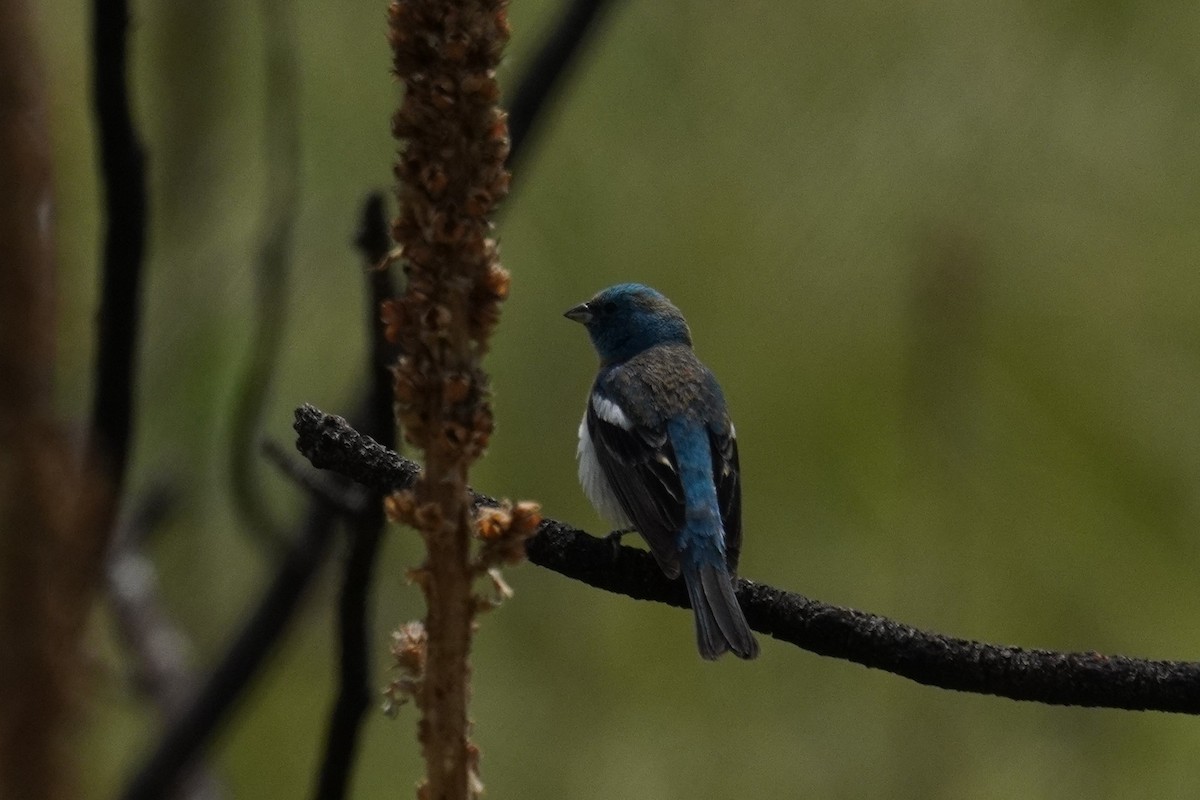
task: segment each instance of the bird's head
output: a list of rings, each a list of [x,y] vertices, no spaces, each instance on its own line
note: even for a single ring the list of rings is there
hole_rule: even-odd
[[[690,332],[682,314],[668,299],[655,290],[640,284],[626,283],[607,288],[589,300],[565,312],[565,317],[581,323],[586,327],[603,364],[622,362],[653,346],[670,343],[691,345]]]

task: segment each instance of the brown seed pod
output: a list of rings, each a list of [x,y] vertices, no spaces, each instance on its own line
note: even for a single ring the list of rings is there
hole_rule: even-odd
[[[466,400],[472,386],[471,379],[465,373],[458,372],[446,376],[443,380],[443,398],[446,403],[453,404],[458,404]]]
[[[384,507],[385,513],[389,520],[400,523],[406,523],[411,520],[415,505],[412,492],[407,490],[392,493],[384,499]]]

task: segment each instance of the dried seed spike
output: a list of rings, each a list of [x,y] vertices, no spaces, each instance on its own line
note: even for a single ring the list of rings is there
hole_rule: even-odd
[[[443,432],[444,436],[452,448],[459,449],[463,447],[471,440],[466,427],[454,421],[447,421],[443,427]]]
[[[530,501],[521,501],[514,506],[513,513],[513,529],[527,537],[536,532],[542,521],[541,508],[540,504]]]
[[[448,646],[432,648],[427,680],[417,688],[422,714],[417,731],[427,763],[427,784],[420,789],[421,797],[476,795],[483,789],[477,778],[478,753],[469,743],[466,721],[469,669],[466,658],[474,616],[462,613],[474,595],[475,561],[471,557],[470,501],[466,482],[467,466],[481,454],[493,426],[487,403],[488,381],[479,364],[487,335],[499,317],[495,301],[508,291],[480,288],[498,265],[488,217],[506,189],[507,129],[493,103],[500,93],[495,75],[508,31],[504,0],[393,0],[390,15],[393,66],[406,90],[392,128],[401,139],[396,167],[399,210],[392,232],[404,249],[407,287],[401,311],[387,312],[398,346],[411,359],[395,371],[395,405],[407,439],[424,450],[425,476],[414,489],[414,506],[407,515],[422,534],[430,551],[429,561],[411,577],[425,586],[431,618],[440,622],[431,639]],[[509,535],[499,526],[493,533],[498,542],[507,542]],[[507,544],[494,557],[505,558]]]
[[[472,384],[469,376],[461,372],[456,372],[446,376],[443,380],[443,401],[450,404],[458,404],[467,399]]]
[[[477,531],[480,537],[485,540],[491,540],[500,538],[506,533],[512,521],[511,514],[503,502],[500,507],[491,507],[480,509],[476,521]]]
[[[415,568],[407,570],[405,574],[406,579],[410,584],[417,585],[424,592],[428,591],[430,576],[429,570],[423,567],[421,568]]]

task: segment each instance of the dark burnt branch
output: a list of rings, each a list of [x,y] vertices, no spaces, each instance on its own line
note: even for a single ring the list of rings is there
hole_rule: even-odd
[[[350,518],[356,536],[360,525],[382,513],[378,496],[351,499],[329,487],[320,489],[297,477],[309,497],[309,505],[299,532],[291,539],[274,579],[201,690],[189,700],[125,790],[123,800],[148,800],[164,796],[186,778],[189,766],[206,749],[218,729],[259,671],[281,637],[326,555],[338,517]],[[350,627],[363,633],[343,634],[342,651],[352,650],[349,667],[343,666],[343,686],[332,722],[317,795],[320,799],[344,797],[361,717],[369,700],[366,639],[366,593],[379,533],[367,544],[352,542],[341,604],[342,631]],[[385,440],[390,422],[390,405],[373,398],[364,414],[364,427],[377,426]],[[350,613],[351,625],[345,625],[347,605],[361,604],[361,623]],[[385,281],[372,276],[372,294],[390,290]],[[384,388],[374,390],[391,394],[384,379]],[[352,681],[359,691],[345,690]],[[375,531],[382,530],[381,518]]]
[[[347,796],[363,719],[378,691],[372,691],[370,674],[369,609],[369,593],[384,523],[380,498],[372,493],[364,510],[350,521],[349,530],[351,539],[346,557],[338,606],[338,637],[340,680],[336,701],[330,713],[324,748],[315,796],[318,800],[338,800]]]
[[[331,710],[315,797],[319,800],[340,800],[347,795],[362,723],[374,695],[369,666],[371,662],[369,592],[384,526],[381,492],[371,491],[360,511],[349,518],[349,540],[338,606],[338,634],[340,681],[336,702]],[[362,407],[363,428],[382,441],[395,440],[389,365],[394,361],[395,353],[384,337],[379,318],[380,303],[394,294],[391,278],[383,263],[391,244],[382,196],[374,193],[365,204],[356,241],[367,270],[367,326],[371,342],[369,391]]]
[[[106,224],[95,380],[91,417],[91,451],[105,460],[115,497],[120,494],[132,437],[132,410],[135,379],[137,338],[141,313],[141,282],[147,224],[147,196],[144,154],[131,118],[129,91],[126,83],[129,10],[126,0],[95,0],[93,26],[93,90],[98,129]]]
[[[525,72],[508,106],[511,147],[507,163],[510,169],[517,163],[530,139],[529,134],[543,117],[544,108],[561,84],[603,10],[609,4],[604,0],[571,0],[554,27],[543,41],[532,62]]]
[[[1088,652],[1053,652],[970,641],[925,631],[873,614],[832,605],[741,578],[736,591],[752,629],[818,654],[843,659],[892,673],[925,685],[1049,704],[1200,714],[1200,663],[1150,660]],[[682,584],[665,579],[647,552],[623,546],[614,549],[610,542],[548,518],[528,545],[529,561],[600,589],[684,608],[688,606]],[[306,405],[295,412],[298,448],[315,466],[330,469],[378,491],[407,487],[417,477],[419,467],[350,428],[345,421]],[[491,498],[476,494],[477,505],[493,505]]]
[[[363,511],[352,519],[349,526],[350,542],[346,557],[338,606],[338,637],[340,680],[336,701],[330,713],[316,793],[317,800],[338,800],[347,796],[363,719],[378,691],[372,691],[370,668],[371,656],[369,637],[369,594],[384,523],[381,500],[373,493]]]

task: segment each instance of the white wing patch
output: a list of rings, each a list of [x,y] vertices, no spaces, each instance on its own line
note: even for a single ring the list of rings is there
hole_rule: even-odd
[[[587,427],[586,412],[579,428],[579,442],[577,454],[579,462],[578,475],[584,492],[598,513],[622,527],[628,527],[630,523],[616,495],[612,490],[599,462]],[[624,418],[619,409],[613,404],[611,405]]]
[[[613,401],[603,397],[597,393],[592,393],[591,402],[597,416],[603,421],[616,426],[626,431],[632,430],[633,425],[620,407]]]

